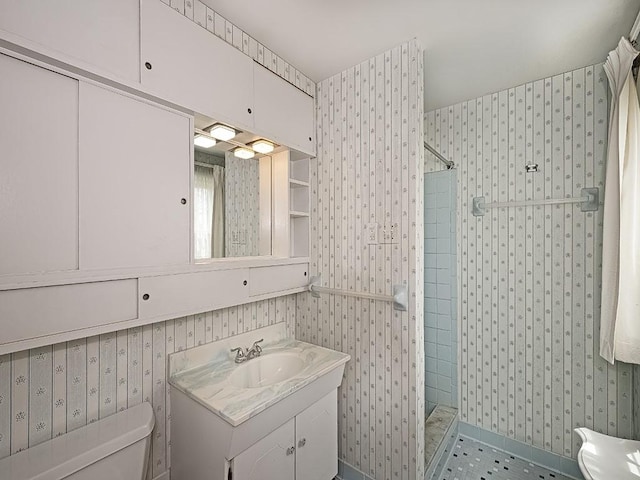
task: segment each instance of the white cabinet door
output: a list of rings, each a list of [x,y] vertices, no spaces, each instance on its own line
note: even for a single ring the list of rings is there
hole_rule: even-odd
[[[248,300],[248,269],[234,269],[216,271],[169,275],[155,277],[141,278],[139,282],[140,310],[140,317],[144,319],[159,318],[169,318],[199,313],[242,304]]]
[[[337,462],[337,389],[332,392],[299,414],[296,418],[296,480],[329,480],[334,478],[338,471]]]
[[[190,212],[190,161],[191,123],[188,117],[155,105],[82,82],[80,88],[80,270],[189,264]]]
[[[200,26],[191,21],[158,0],[141,0],[141,83],[161,97],[183,107],[237,127],[252,130],[253,118],[251,114],[253,94],[253,61],[247,56]]]
[[[60,1],[38,0],[2,0],[0,4],[0,37],[6,37],[2,31],[15,35],[44,48],[49,53],[61,60],[71,62],[76,60],[75,65],[83,69],[87,65],[94,66],[128,80],[139,82],[139,5],[137,0],[66,0]]]
[[[78,132],[78,81],[0,54],[0,230],[0,275],[36,273],[77,269],[78,227],[78,154],[77,150]],[[1,2],[15,4],[21,2]]]
[[[137,298],[137,279],[122,280],[0,291],[0,350],[4,344],[93,327],[137,318],[138,311]]]
[[[233,480],[263,480],[267,479],[288,480],[294,480],[295,449],[294,444],[294,418],[238,455],[232,460]],[[296,477],[300,479],[307,479],[304,477]]]
[[[253,296],[288,290],[306,286],[309,282],[308,269],[308,263],[302,264],[250,268],[250,295]]]
[[[266,136],[275,141],[312,155],[315,155],[314,106],[314,99],[259,64],[254,63],[254,115],[255,133]]]

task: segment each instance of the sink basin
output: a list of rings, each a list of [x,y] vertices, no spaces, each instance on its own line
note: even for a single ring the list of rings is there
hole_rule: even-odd
[[[244,364],[237,367],[231,374],[228,379],[229,383],[240,388],[255,388],[269,386],[286,380],[292,377],[302,370],[304,366],[304,361],[298,355],[287,353],[274,353],[272,354],[263,354],[262,356],[249,360]]]

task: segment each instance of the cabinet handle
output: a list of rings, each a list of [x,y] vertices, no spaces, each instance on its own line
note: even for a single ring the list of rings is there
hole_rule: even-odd
[[[308,137],[309,141],[312,141],[312,137]]]
[[[187,202],[186,198],[181,198],[180,202],[181,202],[182,205],[185,205]]]
[[[144,295],[143,293],[142,299],[146,301],[147,300],[150,298],[150,295],[145,293]]]
[[[152,64],[149,62],[145,62],[145,65],[146,69],[151,70],[152,68]]]
[[[305,270],[304,274],[305,278],[307,276],[307,272]]]
[[[245,286],[248,284],[247,280],[244,280],[243,283],[244,287]]]
[[[253,109],[249,108],[247,110],[249,114],[252,114],[252,110]]]
[[[286,455],[288,456],[293,454],[295,450],[295,446],[290,446],[286,451]]]
[[[306,443],[306,438],[302,438],[304,439],[299,440],[298,444],[298,448],[304,447]]]

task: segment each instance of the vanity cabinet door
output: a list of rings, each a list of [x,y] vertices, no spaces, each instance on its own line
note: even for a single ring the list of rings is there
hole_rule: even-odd
[[[294,419],[292,419],[235,457],[232,466],[234,480],[262,480],[267,479],[294,480],[295,470],[295,456]],[[296,477],[302,479],[307,477]]]
[[[190,215],[190,156],[191,122],[189,117],[156,105],[86,83],[80,83],[80,90],[80,270],[189,264]]]
[[[337,389],[332,392],[299,414],[296,418],[296,480],[329,480],[335,477],[338,471],[337,432]]]
[[[255,90],[254,97],[255,132],[277,142],[307,153],[311,155],[315,155],[314,99],[259,64],[254,62],[253,70]]]
[[[155,94],[185,108],[240,128],[253,129],[252,103],[253,95],[253,60],[235,48],[158,0],[141,0],[141,83]]]
[[[12,275],[77,270],[78,226],[78,81],[5,55],[0,54],[0,226],[0,275]]]
[[[15,43],[20,43],[27,48],[36,48],[45,54],[83,69],[98,72],[104,71],[133,82],[139,82],[139,5],[137,0],[74,0],[54,1],[32,0],[0,0],[0,38],[8,38]],[[38,125],[49,125],[44,122]]]

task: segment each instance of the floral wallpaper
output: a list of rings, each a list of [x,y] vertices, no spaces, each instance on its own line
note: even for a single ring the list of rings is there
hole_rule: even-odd
[[[296,333],[299,339],[342,351],[351,355],[339,393],[339,458],[375,479],[422,479],[424,475],[424,396],[423,247],[423,63],[422,49],[412,40],[319,83],[317,90],[317,159],[311,162],[310,173],[311,204],[310,219],[311,238],[310,269],[312,275],[321,274],[323,286],[391,295],[393,284],[406,284],[409,292],[408,312],[395,311],[390,303],[330,295],[315,299],[307,294],[299,294]],[[371,243],[366,229],[370,222],[381,225],[378,245]],[[395,238],[385,240],[383,233],[397,223]]]
[[[152,437],[152,461],[148,478],[158,477],[170,468],[170,397],[166,374],[168,354],[279,322],[285,322],[292,334],[295,327],[296,296],[286,296],[129,329],[6,355],[0,357],[0,459],[144,401],[152,402],[156,423]]]
[[[225,163],[225,257],[260,256],[260,181],[259,164],[255,159],[247,160],[234,157],[232,153],[227,153]]]
[[[196,23],[235,47],[285,80],[311,96],[315,97],[315,83],[283,59],[213,10],[198,0],[161,0],[166,4]]]
[[[607,136],[608,86],[601,64],[547,78],[427,113],[425,140],[458,165],[458,216],[460,382],[459,380],[460,420],[567,457],[575,457],[581,443],[572,428],[584,425],[604,433],[622,437],[632,436],[632,411],[631,366],[624,364],[609,365],[599,355],[600,288],[602,247],[602,210],[584,213],[576,205],[493,209],[476,218],[471,213],[472,197],[484,196],[487,202],[579,196],[582,187],[599,187],[602,194]],[[444,167],[428,154],[425,169],[436,170]],[[538,173],[525,173],[525,164],[538,164]]]

